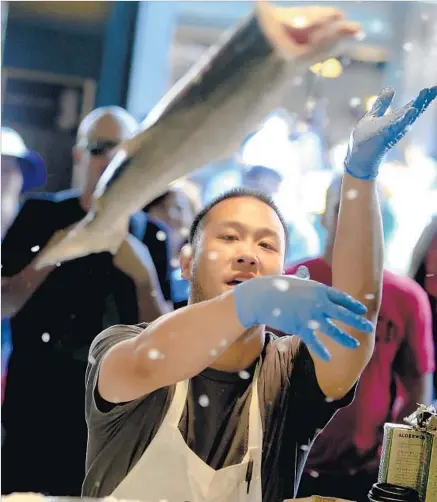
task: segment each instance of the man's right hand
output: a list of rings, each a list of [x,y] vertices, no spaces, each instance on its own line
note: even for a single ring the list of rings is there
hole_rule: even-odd
[[[330,354],[314,332],[318,330],[341,345],[352,349],[358,347],[358,341],[333,324],[331,320],[339,321],[355,329],[370,333],[374,330],[373,324],[362,316],[366,311],[366,307],[352,297],[333,288],[314,281],[301,279],[291,276],[272,276],[252,279],[235,286],[234,295],[237,314],[242,325],[247,328],[258,325],[267,325],[274,329],[299,336],[314,353],[324,360],[329,360]]]

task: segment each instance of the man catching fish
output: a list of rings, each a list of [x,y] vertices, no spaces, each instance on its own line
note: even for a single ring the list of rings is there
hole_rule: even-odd
[[[375,324],[380,304],[383,260],[383,242],[376,182],[381,159],[402,137],[437,95],[437,87],[422,90],[416,99],[401,108],[386,114],[395,92],[384,88],[369,113],[358,122],[352,133],[347,154],[333,258],[333,287],[295,277],[282,276],[288,233],[281,214],[270,198],[255,191],[235,190],[222,195],[197,214],[190,231],[190,249],[180,255],[183,275],[190,283],[189,306],[165,315],[149,325],[132,326],[118,325],[102,332],[92,343],[86,377],[86,416],[88,427],[87,472],[83,487],[83,496],[135,499],[151,502],[280,502],[295,496],[309,448],[317,435],[338,409],[351,403],[357,381],[373,353]],[[265,325],[293,335],[278,340],[265,330]]]

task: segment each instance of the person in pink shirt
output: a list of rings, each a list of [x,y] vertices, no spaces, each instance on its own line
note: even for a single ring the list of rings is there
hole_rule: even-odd
[[[390,421],[402,422],[402,419],[417,408],[416,403],[430,404],[432,400],[432,377],[434,369],[434,350],[431,312],[427,294],[412,280],[384,270],[382,302],[377,324],[375,349],[372,358],[361,376],[354,403],[338,412],[316,439],[311,449],[302,479],[299,496],[308,496],[313,494],[343,498],[359,502],[368,502],[367,493],[377,478],[383,434],[383,423]],[[331,263],[340,197],[341,179],[336,179],[328,190],[326,208],[322,222],[327,231],[327,245],[323,256],[301,262],[286,270],[286,274],[295,274],[301,265],[307,267],[312,280],[331,285]]]

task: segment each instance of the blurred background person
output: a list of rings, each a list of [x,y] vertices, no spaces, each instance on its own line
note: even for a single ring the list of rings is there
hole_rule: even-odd
[[[424,230],[414,250],[411,264],[409,274],[426,292],[431,306],[433,323],[434,346],[437,347],[437,215],[435,215],[429,224]],[[437,401],[437,370],[434,374],[434,397]],[[437,357],[437,348],[435,354]],[[437,366],[437,358],[436,360],[436,368]]]
[[[29,151],[26,147],[23,140],[16,131],[2,126],[1,133],[1,225],[2,239],[13,223],[19,211],[21,194],[44,185],[46,178],[46,172],[43,159],[35,152]],[[12,349],[12,340],[9,319],[2,314],[1,339],[1,402],[3,402],[8,363]]]
[[[170,288],[170,297],[176,309],[186,305],[188,298],[188,282],[182,278],[179,259],[182,248],[188,243],[188,237],[189,229],[199,206],[200,202],[195,198],[195,194],[190,197],[184,189],[173,186],[165,193],[148,204],[144,209],[148,219],[148,223],[143,241],[150,251],[153,260],[156,265],[161,284],[166,292]]]
[[[300,496],[305,497],[314,494],[343,498],[360,502],[366,502],[369,489],[377,480],[383,435],[383,427],[386,422],[403,422],[403,418],[417,409],[417,403],[432,404],[432,375],[435,368],[433,339],[431,324],[431,311],[425,294],[411,279],[399,276],[384,270],[382,302],[377,324],[375,349],[372,358],[360,378],[354,402],[336,415],[319,435],[311,448],[300,488]],[[286,274],[295,274],[301,265],[307,267],[311,279],[331,286],[331,264],[340,200],[341,178],[335,178],[327,193],[326,208],[322,221],[327,233],[327,241],[323,256],[303,261],[286,270]],[[380,190],[381,203],[384,208],[383,194]]]
[[[278,192],[283,179],[279,172],[273,169],[261,165],[249,167],[243,174],[242,183],[243,187],[261,191],[273,198]]]
[[[79,495],[84,474],[85,454],[87,435],[84,417],[84,377],[90,343],[99,331],[110,325],[121,323],[134,324],[143,321],[151,321],[169,310],[162,297],[153,263],[146,247],[125,229],[125,240],[114,256],[109,253],[94,254],[60,265],[38,270],[34,269],[34,258],[49,241],[60,238],[86,214],[95,185],[111,159],[115,148],[135,131],[135,121],[123,110],[111,107],[94,110],[82,123],[73,153],[76,167],[83,175],[84,187],[79,193],[68,191],[27,199],[2,243],[2,315],[10,316],[14,351],[11,355],[2,414],[5,437],[2,454],[2,492],[32,491],[50,494]],[[43,451],[45,460],[40,460]]]

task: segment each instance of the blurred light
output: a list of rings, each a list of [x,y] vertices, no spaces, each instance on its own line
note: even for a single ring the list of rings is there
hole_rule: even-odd
[[[303,28],[307,26],[308,25],[308,21],[306,17],[301,16],[300,18],[299,16],[294,18],[293,19],[291,23],[293,27],[298,28]]]
[[[329,153],[330,160],[333,168],[333,173],[342,173],[344,170],[344,160],[345,160],[348,148],[348,142],[342,142],[332,147]]]
[[[357,97],[354,97],[350,99],[349,103],[351,107],[356,108],[361,105],[361,99]]]
[[[413,49],[413,43],[409,42],[407,42],[403,44],[403,50],[407,52],[411,52]]]
[[[310,67],[310,69],[313,73],[320,74],[325,78],[337,78],[341,75],[343,71],[343,67],[340,61],[334,58],[332,58],[327,60],[322,63],[318,63]]]
[[[366,110],[367,112],[371,110],[371,109],[375,103],[378,97],[377,95],[375,95],[368,97],[366,100]]]
[[[373,33],[380,33],[383,31],[384,27],[384,23],[380,20],[377,19],[371,22],[370,29]]]
[[[422,13],[420,17],[421,17],[421,20],[425,22],[429,20],[429,15],[426,13]]]

